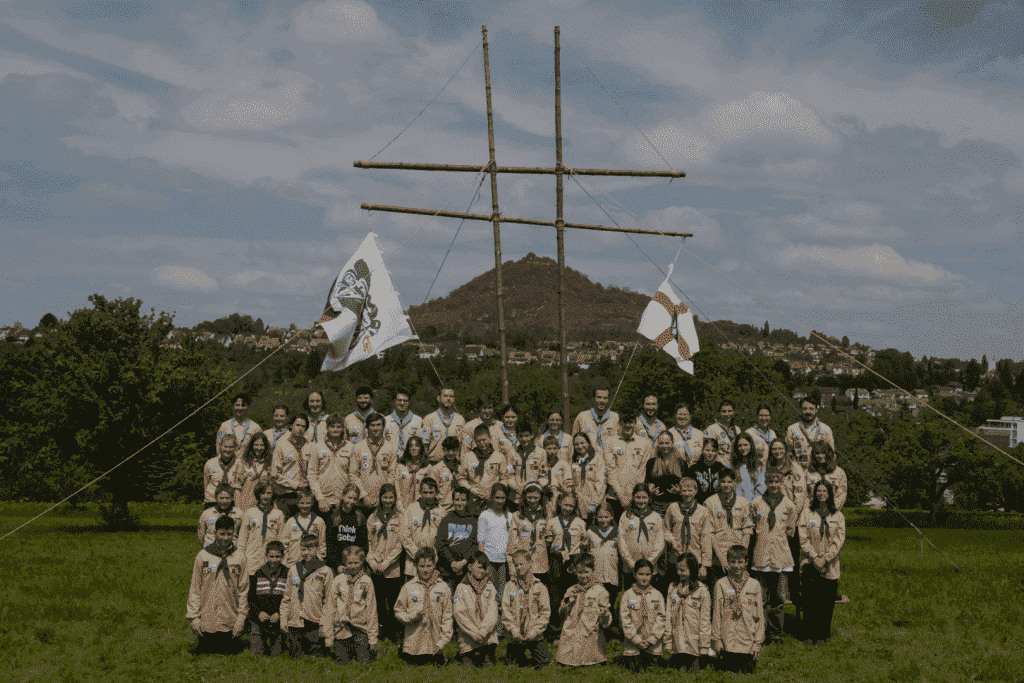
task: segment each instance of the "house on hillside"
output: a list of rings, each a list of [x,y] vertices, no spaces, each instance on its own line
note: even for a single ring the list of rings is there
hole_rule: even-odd
[[[848,399],[852,401],[856,391],[856,396],[859,402],[861,400],[866,400],[871,398],[871,393],[867,389],[861,388],[853,389],[855,388],[851,388],[846,390],[845,394]]]
[[[419,352],[419,358],[424,359],[434,358],[439,355],[440,351],[439,347],[435,346],[422,346]]]

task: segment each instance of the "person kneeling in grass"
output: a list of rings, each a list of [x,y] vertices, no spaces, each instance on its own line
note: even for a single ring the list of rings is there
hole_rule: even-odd
[[[241,634],[247,614],[247,586],[244,568],[244,554],[234,546],[235,521],[227,515],[221,515],[215,522],[215,541],[199,552],[194,561],[185,617],[199,640],[195,654],[226,654],[231,645],[231,639]]]
[[[697,558],[693,553],[685,552],[678,558],[673,570],[677,580],[669,586],[667,595],[668,633],[665,642],[666,651],[671,655],[670,665],[673,669],[688,670],[697,674],[706,665],[711,638],[711,596],[706,586],[700,581]]]
[[[653,568],[649,561],[642,558],[636,562],[634,568],[635,584],[624,592],[620,605],[620,618],[624,634],[623,651],[623,660],[627,668],[634,673],[654,666],[661,667],[662,642],[666,631],[665,604],[664,598],[659,591],[652,586]]]
[[[602,585],[600,576],[595,571],[595,557],[587,553],[578,558],[575,569],[577,584],[571,587],[561,602],[562,628],[556,659],[561,664],[569,666],[583,666],[607,662],[606,647],[603,629],[608,627],[612,621],[608,593]]]
[[[452,594],[436,569],[436,552],[432,546],[425,546],[418,549],[412,559],[417,574],[403,586],[395,605],[395,617],[405,625],[401,656],[408,663],[416,665],[423,664],[445,665],[444,649],[453,636]]]
[[[715,586],[712,626],[712,647],[720,653],[716,668],[739,673],[753,673],[765,637],[765,622],[760,583],[749,576],[747,569],[747,549],[740,545],[732,545],[727,552],[728,574],[717,582]]]
[[[533,553],[525,548],[521,548],[511,553],[512,575],[506,584],[502,602],[502,623],[507,640],[506,661],[509,665],[527,666],[526,653],[532,654],[532,665],[534,669],[541,669],[550,663],[550,654],[543,637],[549,623],[551,611],[548,591],[543,582],[536,579],[532,570]]]
[[[378,619],[373,581],[364,571],[365,552],[360,546],[348,545],[342,552],[343,571],[334,578],[329,589],[327,602],[321,618],[321,633],[327,648],[333,648],[336,662],[342,666],[353,659],[362,665],[375,660],[378,638]]]
[[[249,641],[252,654],[259,656],[264,655],[275,657],[281,653],[283,637],[281,629],[280,606],[287,587],[287,577],[289,568],[282,563],[284,548],[280,541],[272,540],[266,544],[265,556],[266,562],[249,576],[248,600],[250,629]],[[274,513],[281,514],[279,510],[273,509]]]
[[[300,561],[289,570],[288,585],[281,607],[281,630],[289,634],[289,645],[292,658],[297,659],[307,655],[318,657],[323,656],[320,633],[320,623],[324,607],[328,599],[328,590],[335,574],[316,554],[321,541],[313,534],[305,534],[300,541]]]
[[[466,573],[456,588],[453,598],[453,612],[455,621],[458,626],[459,663],[465,666],[490,667],[494,664],[497,645],[498,605],[496,587],[489,581],[489,563],[486,553],[478,550],[468,560]]]

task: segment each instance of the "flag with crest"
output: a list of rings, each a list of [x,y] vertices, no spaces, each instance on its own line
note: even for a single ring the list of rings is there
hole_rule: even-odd
[[[694,374],[692,357],[699,349],[698,339],[692,314],[687,305],[681,302],[670,282],[672,267],[670,266],[668,274],[659,289],[652,297],[643,314],[638,330],[640,334],[653,341],[660,348],[674,358],[681,369],[690,374]]]

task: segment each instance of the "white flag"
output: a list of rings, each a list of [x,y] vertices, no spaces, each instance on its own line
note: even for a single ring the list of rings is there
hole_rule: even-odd
[[[639,327],[638,332],[652,341],[674,358],[681,369],[690,374],[694,374],[693,364],[690,358],[700,349],[692,315],[676,294],[669,280],[672,270],[670,266],[668,275],[644,311]]]
[[[318,322],[331,343],[321,369],[325,371],[343,369],[393,346],[415,338],[375,241],[375,235],[371,232],[349,260],[331,287],[323,314]]]

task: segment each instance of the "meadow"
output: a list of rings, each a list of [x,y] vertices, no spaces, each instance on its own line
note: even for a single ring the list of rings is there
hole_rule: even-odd
[[[341,669],[328,660],[255,659],[246,651],[234,656],[196,658],[190,653],[195,641],[183,617],[192,561],[198,549],[194,528],[199,506],[148,504],[133,505],[145,528],[135,533],[103,532],[90,508],[49,515],[1,542],[0,573],[4,577],[0,597],[0,670],[8,681],[279,681],[337,679],[348,681],[488,681],[536,683],[543,681],[618,681],[628,676],[616,665],[573,670],[553,665],[543,672],[497,667],[480,672],[456,666],[412,668],[399,661],[393,644],[382,643],[378,662],[368,667],[351,664]],[[1024,681],[1024,589],[1021,530],[981,531],[934,529],[924,531],[964,572],[957,574],[949,564],[908,529],[850,527],[843,555],[843,577],[839,587],[853,602],[836,607],[833,638],[826,647],[807,648],[794,638],[764,650],[753,678],[707,670],[698,675],[658,672],[629,677],[633,680],[693,679],[701,681]],[[47,507],[41,504],[0,503],[0,536]],[[788,607],[787,626],[797,626],[793,607]],[[619,655],[622,646],[613,640],[608,656]],[[446,653],[452,659],[456,651],[453,643]]]

